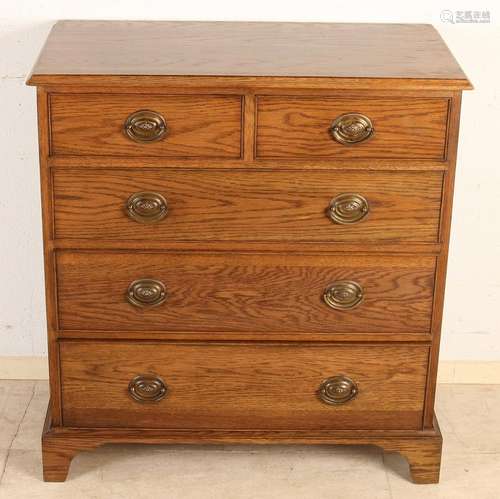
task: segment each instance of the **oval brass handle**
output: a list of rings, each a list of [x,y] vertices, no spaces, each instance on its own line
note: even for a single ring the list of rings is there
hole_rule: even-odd
[[[145,143],[157,141],[163,138],[167,131],[167,125],[163,116],[156,112],[148,110],[140,110],[129,115],[124,124],[124,131],[128,137],[137,142]]]
[[[340,224],[353,224],[359,222],[365,218],[369,211],[369,205],[367,200],[362,195],[354,193],[344,193],[337,196],[331,200],[327,213],[328,217],[335,223]]]
[[[333,309],[340,310],[344,310],[353,309],[361,303],[363,299],[363,289],[359,284],[353,281],[336,281],[326,288],[323,295],[324,302]]]
[[[126,214],[133,220],[141,223],[148,224],[157,222],[163,219],[167,215],[168,209],[168,204],[166,199],[161,194],[153,192],[138,192],[129,197],[126,203]]]
[[[147,308],[157,306],[164,302],[167,297],[166,287],[161,281],[150,279],[141,279],[133,281],[129,286],[126,294],[128,302],[138,307]]]
[[[167,386],[161,378],[155,375],[145,375],[141,374],[133,378],[128,385],[128,391],[130,396],[135,400],[139,402],[156,402],[162,399],[166,396],[168,390]]]
[[[342,144],[347,145],[358,143],[368,139],[373,135],[374,129],[371,120],[365,115],[357,113],[348,113],[339,116],[332,123],[330,130],[333,139]]]
[[[358,392],[358,386],[353,380],[343,375],[340,375],[328,378],[323,381],[320,386],[318,392],[319,397],[324,403],[332,405],[343,404],[355,398]]]

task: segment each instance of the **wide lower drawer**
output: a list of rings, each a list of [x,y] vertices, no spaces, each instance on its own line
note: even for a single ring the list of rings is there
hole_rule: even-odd
[[[437,242],[438,236],[442,183],[442,172],[309,172],[305,173],[236,171],[232,172],[168,171],[62,171],[54,172],[55,237],[69,238],[147,241],[154,240],[187,241],[321,241],[331,242],[372,241],[396,242],[400,241]]]
[[[199,95],[53,94],[50,99],[51,137],[51,155],[131,156],[188,157],[218,157],[239,158],[241,154],[242,116],[242,100],[241,96]]]
[[[445,160],[445,152],[449,101],[445,98],[417,98],[359,97],[259,96],[257,102],[257,123],[256,154],[258,158],[375,158],[428,159]]]
[[[274,254],[140,252],[114,251],[64,251],[56,252],[58,291],[59,326],[63,330],[171,331],[242,332],[262,333],[271,332],[428,333],[430,329],[435,263],[435,256],[365,256]]]
[[[350,346],[307,346],[291,344],[198,344],[119,342],[71,342],[60,343],[63,420],[65,426],[236,429],[417,429],[421,428],[428,357],[428,346]]]

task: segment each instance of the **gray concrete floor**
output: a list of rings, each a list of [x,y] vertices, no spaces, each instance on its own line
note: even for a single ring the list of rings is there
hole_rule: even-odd
[[[397,454],[385,454],[373,447],[333,446],[308,447],[304,446],[138,446],[128,445],[105,446],[92,452],[81,453],[73,461],[66,483],[46,483],[42,482],[40,436],[48,398],[47,382],[0,380],[0,499],[44,498],[59,499],[99,498],[247,499],[285,498],[318,499],[405,498],[496,499],[500,498],[500,385],[439,385],[436,409],[445,440],[440,485],[415,485],[409,482],[407,463]]]

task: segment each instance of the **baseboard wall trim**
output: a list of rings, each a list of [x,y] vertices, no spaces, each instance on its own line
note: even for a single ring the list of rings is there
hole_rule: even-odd
[[[473,384],[500,384],[500,361],[442,361],[439,363],[438,376],[438,383]]]
[[[438,383],[477,384],[500,384],[500,361],[441,361],[439,365],[438,378]],[[48,365],[46,357],[5,357],[0,357],[0,379],[41,380],[48,379]]]
[[[48,379],[48,362],[47,357],[27,357],[11,357],[2,356],[0,359],[0,379],[34,380],[43,380]]]

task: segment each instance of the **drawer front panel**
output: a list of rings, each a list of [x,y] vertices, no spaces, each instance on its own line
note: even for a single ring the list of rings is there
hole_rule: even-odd
[[[175,241],[319,241],[333,242],[372,241],[397,242],[403,241],[422,242],[437,242],[438,235],[442,182],[442,172],[312,172],[296,174],[287,172],[175,172],[155,171],[85,172],[77,171],[56,171],[54,175],[55,229],[57,238],[71,238],[144,241],[158,240]],[[168,212],[165,217],[150,223],[147,216],[137,219],[127,202],[130,196],[143,191],[157,193],[165,199]],[[331,201],[346,193],[360,195],[367,201],[367,213],[354,223],[341,223],[349,219],[348,213],[344,213],[345,219],[332,219]]]
[[[60,346],[62,381],[63,418],[65,426],[236,429],[417,429],[421,427],[428,354],[427,346],[313,346],[264,344],[183,344],[124,342],[62,342]],[[351,400],[331,405],[320,400],[319,389],[323,381],[339,375],[350,379],[357,392]],[[155,383],[142,384],[138,377],[154,379]],[[141,402],[135,398],[161,398],[157,401]],[[163,383],[162,392],[158,388],[158,383]]]
[[[218,254],[192,254],[124,252],[60,251],[57,255],[59,322],[61,329],[94,330],[242,332],[264,333],[277,332],[427,333],[430,328],[435,262],[435,256],[396,256],[380,257],[370,256],[255,254],[222,253]],[[335,309],[336,303],[326,304],[327,299],[340,301],[341,308],[358,299],[361,294],[361,302],[352,308]],[[129,299],[147,302],[145,307],[130,304]],[[147,299],[162,299],[162,303],[152,307]],[[148,282],[131,285],[141,279],[155,280],[161,284]],[[359,290],[345,281],[357,283]],[[325,298],[325,290],[335,284]]]
[[[443,160],[445,155],[448,103],[448,99],[400,98],[340,98],[260,96],[257,102],[257,158],[379,158],[426,159]],[[331,131],[332,123],[339,117],[349,113],[359,113],[370,120],[374,131],[368,138],[357,143],[343,144],[334,139]],[[362,121],[355,123],[362,130],[365,125]]]
[[[181,95],[169,96],[115,95],[74,95],[56,94],[51,96],[51,153],[63,155],[124,156],[195,157],[220,157],[239,158],[241,154],[241,142],[242,100],[240,96]],[[155,141],[137,142],[125,133],[124,128],[128,117],[140,110],[149,110],[160,114],[165,120],[166,131],[160,140]],[[153,124],[147,121],[141,125],[146,133]]]

